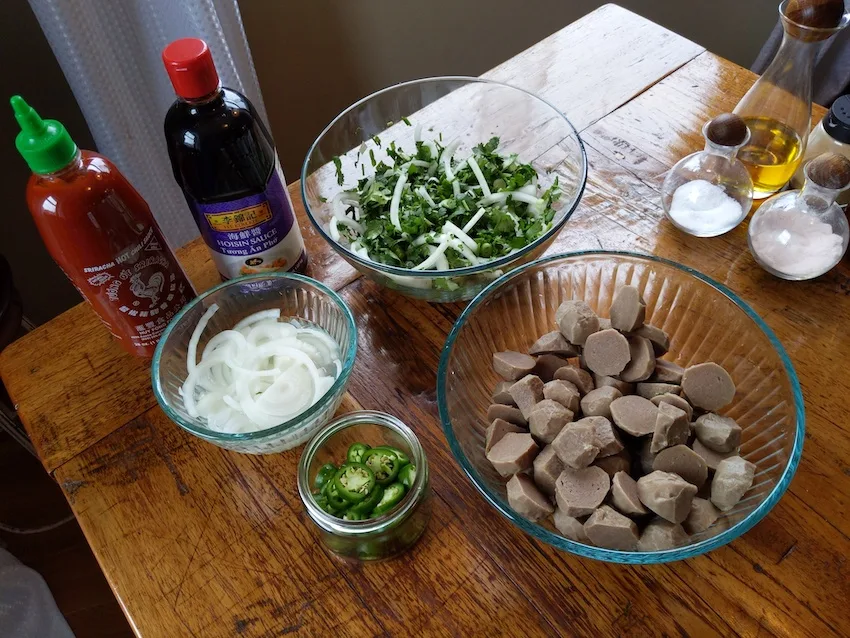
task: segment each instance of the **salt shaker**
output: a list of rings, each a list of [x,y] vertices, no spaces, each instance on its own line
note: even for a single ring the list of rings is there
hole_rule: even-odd
[[[850,95],[845,95],[836,99],[824,118],[812,131],[809,137],[804,160],[792,179],[791,184],[793,188],[802,188],[805,178],[803,167],[808,161],[826,152],[833,152],[850,158]],[[850,190],[845,190],[838,197],[836,201],[841,205],[850,204]]]
[[[736,227],[747,215],[752,204],[753,194],[753,184],[745,165],[736,158],[739,149],[747,143],[750,133],[742,119],[738,115],[722,114],[704,125],[705,149],[681,159],[667,175],[662,186],[662,202],[667,218],[680,230],[699,237],[712,237],[720,235]]]
[[[847,249],[850,232],[846,216],[836,201],[837,196],[850,185],[850,160],[836,153],[824,153],[806,164],[804,170],[806,178],[803,189],[783,192],[767,200],[753,216],[749,226],[748,239],[750,250],[759,265],[775,276],[790,280],[805,280],[817,277],[831,270],[841,259]]]

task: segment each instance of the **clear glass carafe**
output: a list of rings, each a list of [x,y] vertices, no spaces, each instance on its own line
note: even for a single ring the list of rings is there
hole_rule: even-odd
[[[782,189],[795,173],[803,157],[811,124],[812,90],[812,76],[815,59],[821,45],[845,26],[850,18],[847,14],[835,16],[831,28],[819,28],[805,24],[824,24],[816,6],[807,14],[794,9],[803,2],[786,0],[778,6],[784,31],[783,41],[773,61],[738,104],[733,112],[743,118],[751,132],[750,140],[737,155],[747,166],[753,182],[755,199],[763,199]]]
[[[662,203],[667,218],[682,231],[698,237],[714,237],[730,231],[743,221],[751,208],[753,197],[753,185],[746,167],[736,157],[739,150],[748,141],[749,133],[741,126],[746,137],[738,138],[731,143],[721,144],[722,138],[712,139],[710,132],[713,123],[725,116],[721,116],[703,127],[705,142],[704,150],[690,155],[679,161],[667,175],[662,186]]]
[[[760,266],[775,276],[790,280],[805,280],[817,277],[831,270],[841,259],[847,249],[850,235],[847,218],[841,208],[835,201],[838,195],[849,186],[847,179],[830,183],[819,179],[816,170],[816,163],[828,157],[833,160],[839,156],[827,153],[806,164],[804,168],[806,179],[803,189],[787,191],[776,195],[765,202],[753,216],[748,229],[748,241],[751,253]],[[846,162],[845,175],[850,174],[850,161]],[[829,189],[828,185],[841,187]]]

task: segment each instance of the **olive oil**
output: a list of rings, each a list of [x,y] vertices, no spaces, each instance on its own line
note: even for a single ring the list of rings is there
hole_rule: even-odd
[[[765,117],[743,117],[750,131],[750,140],[738,153],[738,159],[744,163],[750,174],[754,188],[754,199],[762,199],[780,190],[793,176],[802,158],[803,152],[803,143],[798,133],[789,127],[774,119]]]

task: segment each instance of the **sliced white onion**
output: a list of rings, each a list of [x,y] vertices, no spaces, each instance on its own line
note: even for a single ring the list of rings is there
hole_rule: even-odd
[[[470,156],[467,161],[468,164],[480,185],[483,193],[485,197],[491,195],[491,191],[477,162],[473,156]]]
[[[510,195],[516,201],[539,206],[544,204],[543,200],[527,193],[518,190],[510,192],[501,192],[493,193],[482,198],[479,202],[479,206],[485,206],[497,203],[504,203]]]
[[[305,328],[300,331],[299,335],[299,339],[310,344],[314,345],[319,352],[319,357],[322,365],[329,365],[333,362],[335,353],[338,357],[339,346],[328,333],[314,328]]]
[[[212,316],[218,311],[219,307],[215,302],[207,310],[200,319],[191,336],[187,350],[187,369],[190,374],[193,372],[197,364],[197,348],[202,334]]]
[[[203,379],[204,375],[208,375],[213,366],[223,363],[223,359],[216,357],[209,357],[197,364],[189,374],[181,387],[181,392],[186,410],[191,416],[197,418],[199,415],[195,398],[195,389],[199,386],[206,389],[213,385],[209,379]]]
[[[339,223],[349,227],[356,231],[358,234],[362,234],[364,230],[362,225],[358,222],[344,214],[339,215],[335,214],[331,221],[335,221]]]
[[[401,231],[399,216],[399,210],[400,202],[403,190],[408,178],[407,170],[404,167],[395,186],[390,206],[390,221],[397,230]]]
[[[467,163],[469,159],[470,158],[464,158],[456,163],[452,168],[452,172],[456,175],[458,174]]]
[[[331,388],[342,369],[338,344],[330,335],[309,323],[297,321],[279,322],[280,310],[276,309],[257,312],[242,320],[232,329],[222,331],[211,338],[204,349],[200,362],[196,362],[198,345],[206,325],[218,307],[212,305],[203,316],[194,330],[187,355],[187,377],[179,390],[187,413],[194,418],[203,418],[207,427],[218,432],[250,432],[274,426],[296,417],[318,401]]]
[[[265,319],[279,319],[281,315],[281,312],[279,308],[271,309],[257,312],[241,320],[234,326],[233,330],[240,331],[240,330]]]
[[[482,218],[485,213],[485,208],[480,208],[471,219],[466,223],[462,229],[464,233],[469,233],[478,221]]]
[[[462,254],[472,265],[476,265],[480,263],[479,259],[459,238],[453,238],[450,241],[450,246]]]
[[[330,232],[335,241],[339,240],[339,234],[338,225],[334,225],[334,220],[347,226],[362,234],[363,228],[357,221],[360,217],[359,199],[356,192],[343,191],[335,195],[331,203],[332,217],[329,223]],[[348,208],[352,208],[352,214],[350,217],[346,212]]]
[[[434,265],[434,269],[442,271],[451,269],[449,263],[444,253],[439,254],[437,260]],[[436,253],[437,246],[428,245],[427,248],[430,254]]]
[[[432,161],[436,163],[439,156],[439,152],[434,141],[429,139],[424,142],[425,145],[430,151]]]
[[[512,220],[514,224],[515,228],[515,236],[522,236],[522,232],[520,228],[520,221],[518,216],[510,211],[506,211],[506,213]]]
[[[435,241],[435,236],[433,232],[427,232],[417,237],[411,242],[413,246],[420,246],[429,242]]]
[[[455,178],[454,172],[452,170],[451,163],[452,157],[459,145],[459,141],[455,140],[448,145],[443,151],[442,157],[442,161],[446,177],[449,181],[453,181]]]
[[[445,271],[450,270],[450,266],[447,258],[444,253],[439,256],[435,266],[436,270]]]
[[[419,186],[415,191],[418,195],[428,203],[431,208],[436,208],[437,204],[436,203],[431,196],[427,191],[424,186]]]
[[[477,243],[462,230],[450,221],[446,221],[442,229],[444,233],[448,233],[452,235],[465,245],[470,250],[474,252],[478,250]]]
[[[450,237],[443,235],[439,245],[433,253],[422,262],[413,268],[413,270],[424,270],[432,268],[436,263],[440,256],[445,252],[449,245]]]

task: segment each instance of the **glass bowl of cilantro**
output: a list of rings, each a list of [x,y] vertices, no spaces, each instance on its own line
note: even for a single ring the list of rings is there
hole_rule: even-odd
[[[575,127],[553,105],[523,89],[490,80],[466,77],[436,77],[403,83],[378,91],[347,108],[328,125],[311,146],[302,168],[301,189],[308,216],[317,230],[339,254],[368,278],[409,296],[437,303],[470,299],[499,276],[541,255],[562,229],[580,201],[587,177],[587,156]]]

